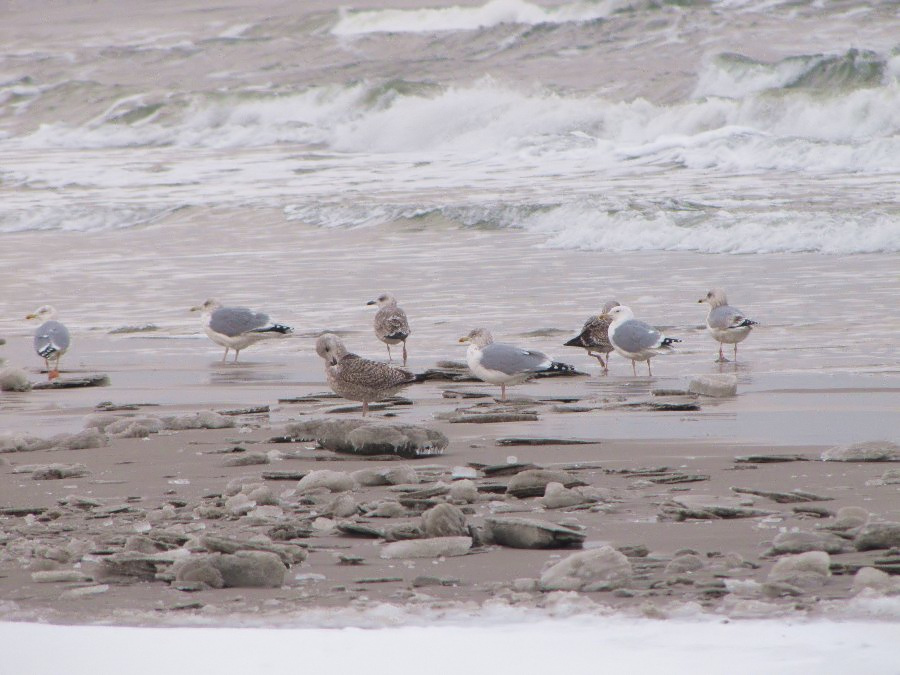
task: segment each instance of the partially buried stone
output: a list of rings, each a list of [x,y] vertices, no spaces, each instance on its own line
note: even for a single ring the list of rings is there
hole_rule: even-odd
[[[768,576],[768,581],[784,583],[804,589],[821,587],[826,584],[830,576],[830,557],[828,553],[821,551],[812,551],[782,558],[775,563]]]
[[[827,461],[860,462],[877,462],[900,461],[900,445],[886,441],[872,441],[833,447],[822,453],[822,460]]]
[[[382,549],[380,554],[382,558],[389,559],[418,558],[432,558],[466,555],[472,546],[472,538],[457,536],[455,537],[441,537],[403,541],[386,544]]]
[[[90,473],[85,465],[81,464],[53,464],[43,466],[34,470],[31,474],[32,480],[56,480],[81,477],[88,475]]]
[[[852,550],[845,540],[833,534],[798,531],[796,532],[782,532],[775,537],[772,547],[766,554],[771,555],[796,554],[812,551],[822,551],[835,554]]]
[[[25,392],[30,390],[32,386],[25,371],[17,368],[8,367],[0,371],[0,391],[11,392]]]
[[[92,449],[106,447],[109,442],[108,437],[103,433],[95,429],[86,429],[75,434],[62,434],[54,437],[54,448],[60,450],[73,450]]]
[[[222,574],[212,563],[213,556],[192,556],[186,560],[177,562],[174,569],[176,585],[185,584],[202,584],[211,588],[218,589],[224,587],[224,580]]]
[[[507,485],[507,493],[519,498],[539,496],[544,496],[548,484],[554,482],[559,483],[568,488],[587,484],[573,475],[563,471],[540,469],[532,469],[518,473],[510,479]]]
[[[513,548],[530,549],[561,548],[581,546],[585,538],[584,532],[570,528],[540,521],[523,518],[486,518],[485,523],[485,531],[487,538],[497,544]]]
[[[270,459],[266,454],[261,452],[249,452],[251,453],[239,454],[224,461],[222,466],[229,467],[239,467],[270,464]]]
[[[422,426],[407,424],[387,424],[380,422],[358,419],[315,419],[299,423],[286,425],[285,435],[297,439],[316,440],[322,448],[338,452],[365,455],[393,454],[408,458],[412,458],[440,454],[449,443],[447,437],[439,431]]]
[[[325,469],[321,470],[312,471],[299,481],[296,489],[301,493],[318,489],[325,489],[331,492],[346,492],[354,489],[356,485],[352,477],[345,472],[334,471]]]
[[[609,546],[604,546],[599,548],[575,553],[549,567],[540,577],[540,589],[544,591],[603,591],[615,589],[624,584],[632,575],[631,566],[626,556]]]
[[[264,551],[253,551],[243,550],[233,554],[225,554],[213,557],[211,564],[221,575],[224,587],[269,588],[276,588],[283,585],[287,569],[277,554]]]
[[[688,386],[688,392],[710,397],[728,397],[735,396],[737,392],[737,379],[735,375],[703,375],[692,378]]]

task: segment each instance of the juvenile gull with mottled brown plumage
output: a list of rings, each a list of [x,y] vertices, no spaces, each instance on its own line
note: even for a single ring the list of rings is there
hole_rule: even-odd
[[[619,306],[618,301],[613,300],[605,302],[600,314],[590,317],[585,323],[580,334],[568,341],[563,345],[584,348],[589,355],[598,359],[604,373],[608,372],[608,354],[615,350],[608,339],[608,329],[613,320],[607,313],[614,307]],[[603,356],[607,357],[605,362]]]
[[[328,333],[319,337],[316,343],[316,353],[326,361],[325,371],[328,384],[335,393],[344,398],[362,402],[363,406],[363,416],[368,414],[368,403],[388,398],[418,379],[416,375],[400,368],[396,368],[383,363],[363,358],[349,352],[341,340],[336,335]]]
[[[379,309],[374,317],[374,331],[379,340],[386,344],[390,362],[392,360],[390,346],[395,344],[402,343],[403,365],[406,366],[407,358],[406,340],[411,333],[407,317],[403,309],[399,308],[395,297],[388,293],[383,293],[375,300],[370,300],[366,305],[378,305]]]

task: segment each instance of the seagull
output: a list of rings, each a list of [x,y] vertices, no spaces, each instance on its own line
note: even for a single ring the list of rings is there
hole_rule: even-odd
[[[672,353],[672,343],[681,343],[680,339],[667,337],[651,326],[634,318],[633,310],[626,306],[616,306],[609,311],[609,315],[613,320],[609,328],[609,340],[616,351],[625,357],[632,360],[633,372],[636,376],[635,361],[647,361],[648,369],[648,375],[652,375],[650,360],[655,355]]]
[[[570,365],[554,361],[544,353],[538,351],[525,349],[505,343],[495,343],[490,332],[483,328],[476,328],[464,337],[459,338],[459,343],[469,343],[466,356],[468,365],[474,375],[485,382],[501,385],[501,401],[506,401],[506,386],[521,383],[540,372],[571,372],[575,369]]]
[[[48,379],[52,380],[59,377],[59,365],[60,359],[70,346],[70,335],[66,326],[56,320],[57,312],[55,308],[49,305],[44,305],[25,317],[29,320],[43,319],[45,320],[37,329],[34,336],[34,349],[39,356],[44,359],[48,372]],[[55,366],[51,370],[50,359],[55,359]]]
[[[334,334],[326,333],[318,338],[316,344],[316,353],[325,360],[325,372],[328,383],[332,390],[341,397],[356,401],[361,401],[363,405],[363,416],[367,416],[369,403],[387,398],[413,382],[420,381],[421,377],[410,372],[384,363],[363,358],[348,351],[341,339]]]
[[[397,306],[397,302],[394,296],[388,293],[383,293],[377,299],[368,301],[366,305],[375,305],[379,307],[374,319],[374,328],[376,336],[387,345],[389,360],[392,361],[390,346],[399,343],[403,343],[403,366],[407,365],[407,357],[406,340],[411,332],[405,312]]]
[[[608,355],[605,362],[603,356],[613,352],[613,346],[609,343],[608,332],[612,320],[607,313],[614,307],[619,306],[618,301],[612,300],[603,304],[601,314],[590,317],[585,323],[580,334],[565,343],[564,346],[580,347],[586,350],[589,355],[597,358],[602,368],[603,373],[608,373]]]
[[[224,307],[216,299],[209,299],[201,305],[192,307],[190,311],[202,311],[202,321],[207,334],[213,342],[225,347],[222,361],[224,362],[230,349],[235,349],[234,363],[238,361],[239,351],[263,339],[282,336],[294,332],[292,327],[272,322],[267,314],[259,313],[244,307]]]
[[[720,343],[718,363],[729,361],[724,356],[722,346],[725,343],[734,345],[734,360],[737,361],[737,344],[745,339],[758,322],[746,318],[739,309],[729,306],[725,293],[722,289],[711,289],[706,296],[697,302],[702,303],[707,302],[710,306],[707,318],[707,327],[714,339]]]

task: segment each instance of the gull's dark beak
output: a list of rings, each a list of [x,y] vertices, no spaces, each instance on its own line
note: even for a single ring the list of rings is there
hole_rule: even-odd
[[[698,303],[704,303],[706,300],[706,298],[700,298],[702,299],[698,300]]]
[[[467,336],[463,336],[465,337],[461,337],[458,339],[458,343],[465,343],[470,341],[470,338]]]
[[[367,307],[369,305],[373,305],[377,304],[375,300],[371,300],[366,303]]]

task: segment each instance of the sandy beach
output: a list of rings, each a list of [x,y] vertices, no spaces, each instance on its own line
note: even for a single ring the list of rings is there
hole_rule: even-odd
[[[896,316],[887,309],[895,279],[891,256],[730,258],[692,254],[602,254],[550,250],[528,235],[392,230],[328,234],[329,246],[316,249],[321,230],[292,230],[293,246],[278,250],[264,239],[286,236],[274,222],[243,255],[287,272],[247,277],[236,300],[265,299],[267,312],[296,328],[294,336],[251,346],[234,365],[202,334],[189,306],[232,285],[228,228],[219,242],[154,243],[160,267],[122,286],[112,283],[141,259],[127,253],[157,240],[154,232],[6,236],[24,255],[2,271],[12,297],[25,297],[26,277],[45,278],[40,265],[54,266],[58,303],[73,333],[73,348],[63,359],[62,379],[103,372],[110,386],[0,394],[3,435],[0,600],[5,618],[150,624],[261,616],[284,620],[299,610],[342,609],[360,621],[365,610],[387,602],[415,611],[500,602],[539,609],[559,600],[539,582],[547,567],[578,551],[623,550],[631,571],[627,581],[580,593],[586,603],[638,614],[664,614],[693,603],[707,611],[737,617],[799,612],[828,616],[861,610],[854,572],[864,565],[896,570],[896,550],[856,551],[856,529],[840,530],[841,508],[860,507],[869,523],[900,521],[896,483],[891,462],[823,462],[822,453],[837,445],[897,442],[896,404],[900,390],[896,352],[884,336],[897,332]],[[359,412],[328,393],[313,337],[325,330],[339,330],[352,349],[369,358],[386,359],[364,303],[389,281],[380,270],[402,260],[404,275],[390,286],[411,317],[410,368],[416,373],[465,356],[455,339],[475,325],[489,325],[500,338],[547,351],[585,374],[537,380],[511,389],[511,403],[497,402],[497,386],[433,379],[406,389],[406,402],[372,413],[374,422],[424,425],[449,439],[442,453],[418,458],[364,457],[319,449],[314,441],[276,442],[293,424],[313,419],[358,419]],[[524,518],[572,528],[584,535],[580,547],[516,549],[476,537],[467,555],[415,558],[382,558],[389,541],[421,526],[423,512],[441,503],[453,504],[475,534],[492,518]],[[654,360],[654,377],[632,376],[630,364],[614,354],[607,377],[583,352],[561,347],[598,303],[598,293],[649,305],[648,318],[684,340],[677,353]],[[225,536],[251,547],[265,541],[292,562],[276,588],[215,588],[179,584],[171,573],[180,556],[207,556],[203,536]],[[704,309],[696,304],[711,279],[721,279],[761,325],[741,347],[739,364],[715,364],[716,345],[702,328]],[[110,420],[178,417],[204,411],[223,413],[228,429],[164,430],[134,439],[100,432],[96,447],[70,451],[60,439]],[[775,580],[772,567],[792,553],[771,551],[775,538],[794,532],[812,533],[829,554],[830,575],[806,585]],[[536,468],[567,472],[581,503],[548,509],[541,495],[517,497],[506,490],[514,473]],[[399,484],[354,485],[346,492],[297,490],[300,476],[325,469],[343,473],[399,471]],[[43,381],[26,322],[6,318],[1,324],[7,365],[24,367],[33,383]],[[736,375],[736,397],[674,395],[698,375]],[[104,562],[130,553],[155,559],[150,574],[111,575]],[[532,421],[456,423],[447,418],[458,412],[534,413]],[[505,263],[473,268],[474,252],[502,244]],[[53,438],[58,446],[10,453],[15,437]],[[264,487],[264,504],[228,502],[243,485]],[[35,255],[59,245],[80,262],[60,271],[53,255]],[[447,488],[471,479],[477,495],[454,499]],[[710,506],[736,509],[741,517],[697,515]],[[349,522],[380,532],[356,537],[338,528]],[[39,472],[55,465],[77,469],[70,478]],[[781,503],[775,497],[795,491],[813,500]],[[814,279],[802,301],[786,289]],[[503,439],[543,439],[539,445],[504,444]],[[666,271],[635,276],[635,268],[658,269],[664,258]],[[342,493],[351,513],[333,514]],[[150,325],[154,330],[119,333],[118,328]],[[891,592],[891,582],[865,594]],[[91,251],[100,249],[104,259],[91,263]],[[765,463],[774,454],[794,461]],[[867,283],[853,282],[865,267]],[[15,314],[32,310],[19,300]]]

